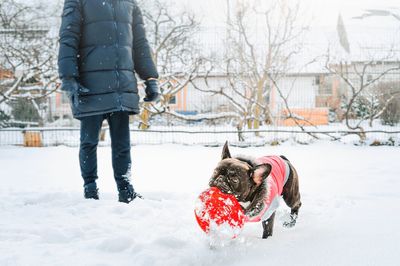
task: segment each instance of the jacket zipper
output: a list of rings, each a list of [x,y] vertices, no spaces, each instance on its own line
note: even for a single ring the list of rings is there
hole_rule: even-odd
[[[116,51],[116,55],[115,72],[117,80],[117,89],[119,89],[120,83],[120,76],[118,70],[119,59],[118,54],[119,44],[118,46],[119,38],[118,33],[117,18],[115,8],[116,0],[111,0],[111,2],[113,13],[113,22],[115,30],[116,38],[116,42],[114,46]],[[121,99],[122,97],[120,92],[117,92],[118,100],[118,102],[122,111],[124,110]]]

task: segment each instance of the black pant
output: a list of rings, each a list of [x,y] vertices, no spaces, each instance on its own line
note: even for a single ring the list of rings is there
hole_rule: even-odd
[[[129,184],[131,166],[129,124],[129,114],[125,112],[116,112],[111,114],[98,115],[81,118],[80,145],[80,150],[79,155],[81,172],[85,185],[95,181],[98,178],[97,173],[97,147],[99,140],[99,136],[103,121],[107,118],[110,130],[112,154],[112,162],[114,173],[114,177],[119,189],[125,187]]]

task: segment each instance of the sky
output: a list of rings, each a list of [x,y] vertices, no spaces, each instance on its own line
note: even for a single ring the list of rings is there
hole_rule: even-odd
[[[359,25],[360,21],[351,18],[360,15],[367,9],[387,9],[392,10],[400,14],[400,0],[281,0],[291,4],[300,1],[301,6],[308,12],[307,16],[311,17],[314,25],[326,27],[332,27],[336,26],[338,14],[342,14],[345,24],[350,26],[355,25]],[[178,5],[184,8],[188,8],[200,18],[205,25],[213,25],[226,22],[226,6],[227,0],[164,0]],[[391,17],[380,17],[378,18],[370,18],[362,20],[363,25],[380,26],[386,27],[400,24],[400,22]],[[236,3],[244,2],[242,3],[256,2],[262,5],[271,2],[271,0],[229,0],[232,6]],[[43,3],[49,2],[54,3],[53,1],[43,0],[34,0]],[[65,0],[57,0],[58,3],[62,3]]]
[[[382,9],[397,10],[400,14],[400,1],[396,0],[334,0],[301,0],[301,5],[308,11],[313,18],[313,24],[320,26],[336,26],[338,14],[341,13],[346,24],[349,25],[358,25],[360,21],[358,20],[352,19],[352,17],[361,15],[366,9]],[[199,1],[195,0],[176,0],[174,1],[188,7],[201,17],[204,23],[221,23],[225,20],[226,8],[226,0],[203,0]],[[366,24],[376,26],[384,26],[391,25],[396,23],[400,24],[400,22],[391,17],[381,17],[379,18],[370,18],[362,21]],[[259,2],[260,4],[267,3],[268,0],[241,0],[243,2]],[[240,2],[239,0],[230,0],[232,4]],[[288,4],[294,3],[294,0],[287,0]]]
[[[336,28],[339,14],[342,15],[348,38],[351,45],[352,57],[359,60],[372,56],[366,53],[367,49],[373,49],[373,54],[380,58],[380,54],[383,50],[388,49],[393,46],[400,47],[400,20],[397,20],[393,17],[370,17],[360,20],[353,17],[361,16],[370,9],[389,10],[400,15],[400,0],[300,0],[300,6],[305,23],[310,28],[304,40],[307,44],[313,59],[316,54],[325,54],[328,48],[335,49],[341,53],[342,49],[338,44],[338,34]],[[180,3],[183,8],[191,9],[202,21],[202,25],[212,32],[215,26],[218,30],[215,30],[214,36],[203,38],[208,42],[217,42],[221,37],[221,30],[226,24],[226,13],[227,0],[203,0],[199,1],[191,0],[175,0],[176,3]],[[257,3],[262,6],[271,3],[271,0],[230,0],[231,7],[240,2],[247,3]],[[299,1],[292,0],[280,0],[286,1],[288,5],[293,5]],[[307,61],[308,56],[303,54],[300,57]],[[263,23],[259,26],[262,27]]]
[[[360,59],[359,49],[361,46],[378,47],[382,49],[393,46],[400,47],[400,20],[397,20],[393,17],[369,17],[361,20],[353,18],[362,15],[369,9],[378,9],[389,10],[400,15],[400,0],[279,0],[284,1],[290,6],[300,1],[301,13],[306,25],[311,26],[304,41],[307,42],[313,55],[324,53],[333,44],[337,46],[338,40],[338,35],[336,29],[339,14],[342,15],[348,38],[351,44],[352,54],[355,58]],[[212,53],[218,53],[221,49],[225,40],[226,28],[227,0],[161,0],[171,5],[183,9],[191,11],[201,22],[203,29],[198,37],[198,42],[209,51]],[[229,0],[232,8],[239,3],[256,3],[262,7],[276,0]],[[257,31],[262,30],[263,23],[260,24]],[[34,0],[45,3],[49,0]],[[57,0],[60,5],[64,0]],[[302,59],[309,57],[302,55]],[[400,48],[396,48],[399,52]]]

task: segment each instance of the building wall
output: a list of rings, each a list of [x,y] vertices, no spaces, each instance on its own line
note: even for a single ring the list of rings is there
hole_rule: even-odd
[[[290,108],[307,108],[307,109],[316,107],[316,98],[318,91],[319,86],[316,82],[316,76],[311,75],[307,76],[297,76],[283,77],[277,82],[277,86],[271,86],[270,103],[271,101],[270,107],[273,114],[277,115],[282,112],[282,110],[286,109],[285,103],[280,95],[279,91],[281,92],[284,98],[287,98],[287,101]]]
[[[317,107],[317,99],[319,84],[316,84],[316,76],[312,75],[308,75],[306,76],[284,77],[278,82],[278,86],[285,97],[288,97],[288,103],[291,108],[313,108]],[[210,112],[232,111],[233,109],[228,99],[220,95],[214,95],[211,93],[205,93],[194,88],[193,85],[188,85],[187,94],[187,111]],[[205,90],[217,90],[222,87],[229,88],[227,78],[222,76],[210,77],[207,83],[203,80],[199,79],[195,82],[198,87]],[[269,97],[270,109],[277,114],[286,108],[284,102],[280,96],[277,88],[271,85],[271,91]],[[240,98],[238,97],[235,99],[240,102]],[[232,91],[231,96],[235,95]],[[225,89],[229,92],[229,89]]]
[[[234,110],[226,97],[208,92],[204,92],[197,89],[190,83],[187,87],[187,111],[195,111],[199,113],[207,113],[226,112]],[[221,87],[228,88],[228,81],[226,77],[220,76],[214,77],[209,77],[206,82],[204,79],[200,78],[194,81],[197,87],[203,90],[219,90]]]

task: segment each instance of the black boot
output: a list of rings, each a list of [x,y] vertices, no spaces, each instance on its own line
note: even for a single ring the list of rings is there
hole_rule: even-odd
[[[93,199],[98,200],[99,198],[98,191],[97,187],[96,182],[94,182],[84,185],[84,197],[87,199]]]
[[[118,187],[119,195],[119,202],[128,203],[129,203],[135,199],[138,195],[134,190],[132,185],[130,184],[128,184],[128,185],[120,187]]]

